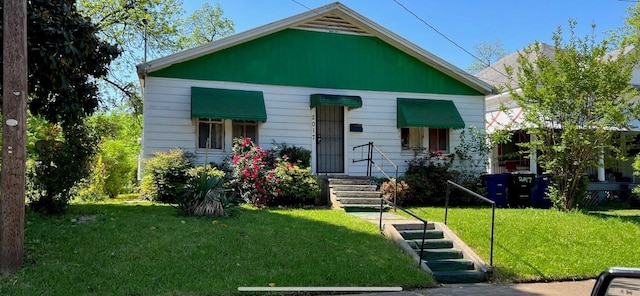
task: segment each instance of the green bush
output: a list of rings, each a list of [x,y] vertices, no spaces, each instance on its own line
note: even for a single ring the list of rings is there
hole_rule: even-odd
[[[276,166],[273,171],[275,179],[278,184],[278,195],[266,203],[271,206],[296,206],[312,204],[319,195],[321,191],[316,178],[311,172],[309,168],[302,168],[285,160],[276,161]]]
[[[137,164],[137,151],[127,151],[127,147],[126,144],[119,140],[110,140],[103,143],[100,155],[105,166],[105,171],[108,172],[104,186],[104,191],[111,199],[122,193],[131,193],[126,191],[127,188],[132,188],[131,184],[134,183]]]
[[[28,175],[30,189],[26,192],[30,208],[36,212],[47,214],[57,214],[65,211],[71,198],[72,189],[82,180],[90,174],[90,161],[95,151],[95,137],[86,126],[80,125],[68,126],[64,129],[57,125],[51,124],[44,127],[46,138],[35,142],[35,152],[32,159],[30,171]]]
[[[405,206],[422,205],[420,206],[428,205],[441,206],[445,203],[447,180],[455,180],[459,172],[450,170],[453,159],[453,155],[447,155],[437,151],[429,152],[422,155],[417,155],[412,159],[408,161],[408,168],[403,179],[407,184],[409,188],[403,202]]]
[[[467,172],[455,172],[456,179],[451,180],[458,184],[482,196],[487,196],[487,188],[482,183],[481,174],[473,171]],[[453,186],[451,189],[449,205],[456,206],[462,206],[486,204],[477,198],[466,192],[458,189]]]
[[[296,146],[290,146],[285,143],[275,144],[274,142],[272,150],[276,157],[287,158],[289,162],[295,164],[301,168],[309,168],[311,159],[311,151],[302,147]]]
[[[108,175],[106,171],[106,167],[99,154],[93,164],[93,169],[89,177],[82,180],[78,185],[73,188],[73,193],[78,200],[85,201],[99,201],[104,200],[106,196],[105,189],[106,180]]]
[[[144,175],[141,182],[141,192],[142,196],[153,201],[164,203],[175,203],[177,196],[181,193],[189,178],[188,172],[193,167],[194,155],[181,149],[173,149],[173,150],[157,152],[154,156],[145,162]]]
[[[100,146],[100,151],[96,156],[92,164],[93,168],[90,176],[83,181],[76,189],[78,197],[82,200],[101,200],[105,197],[114,198],[123,193],[131,193],[131,188],[135,188],[136,156],[127,150],[126,144],[119,140],[106,140]]]

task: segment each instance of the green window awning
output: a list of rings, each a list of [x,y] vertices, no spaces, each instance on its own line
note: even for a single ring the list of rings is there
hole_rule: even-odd
[[[464,128],[465,124],[453,102],[449,100],[435,100],[419,99],[397,98],[397,128],[414,127],[449,128]]]
[[[310,107],[313,108],[319,106],[345,106],[350,108],[350,109],[362,107],[362,101],[361,97],[357,96],[332,95],[322,94],[314,94],[310,96]]]
[[[248,91],[211,88],[191,87],[191,114],[192,118],[205,118],[220,119],[243,120],[266,121],[267,117],[263,94],[261,91]]]

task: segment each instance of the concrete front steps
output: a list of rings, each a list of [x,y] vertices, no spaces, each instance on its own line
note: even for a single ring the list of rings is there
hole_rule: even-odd
[[[422,268],[433,274],[437,281],[443,283],[475,283],[487,281],[487,275],[490,270],[488,266],[452,232],[444,224],[438,223],[429,223],[427,229],[423,246],[422,239],[424,225],[419,223],[414,224],[402,224],[385,225],[385,234],[389,236],[397,242],[402,248],[411,253],[414,258],[422,263]],[[420,252],[422,246],[422,256],[420,259]]]
[[[368,177],[352,177],[342,176],[344,177],[333,178],[329,178],[329,191],[331,204],[332,208],[339,209],[343,209],[348,212],[357,212],[380,211],[380,193],[375,184],[372,184],[372,179]],[[388,210],[389,206],[386,204],[383,205],[383,210]]]

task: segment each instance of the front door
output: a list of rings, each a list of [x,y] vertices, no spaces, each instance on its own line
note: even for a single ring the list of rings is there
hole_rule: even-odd
[[[344,106],[316,106],[317,126],[316,144],[317,162],[317,173],[344,173]]]

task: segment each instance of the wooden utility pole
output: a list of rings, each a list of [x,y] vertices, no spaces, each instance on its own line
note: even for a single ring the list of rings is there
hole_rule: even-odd
[[[14,273],[22,266],[24,245],[25,180],[26,140],[26,110],[27,88],[27,37],[26,24],[27,0],[4,0],[3,13],[3,64],[2,99],[2,164],[0,176],[0,274]]]

